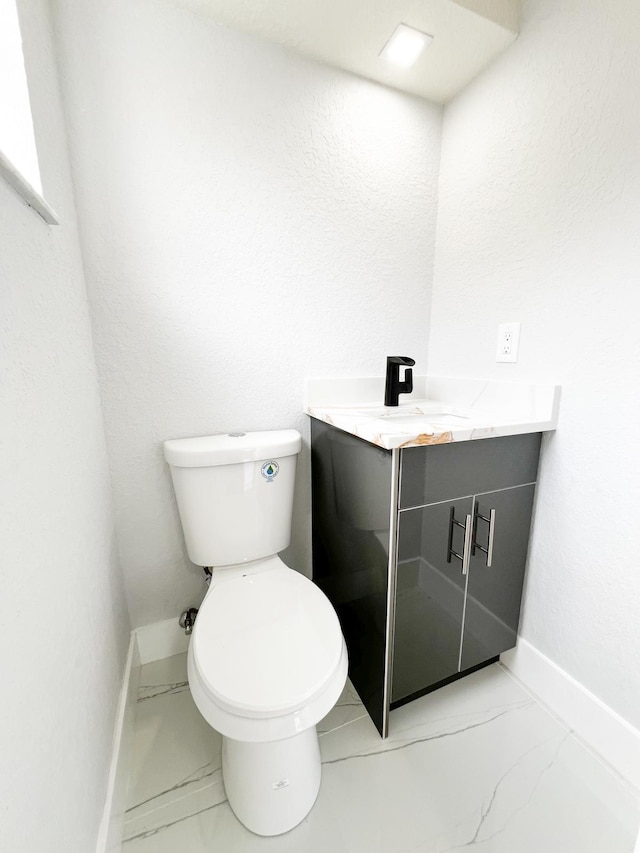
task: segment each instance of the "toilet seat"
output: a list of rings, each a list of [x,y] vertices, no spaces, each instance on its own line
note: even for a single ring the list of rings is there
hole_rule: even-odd
[[[200,609],[189,649],[189,679],[194,699],[205,719],[223,735],[242,740],[274,740],[293,735],[317,723],[337,701],[346,679],[347,661],[346,647],[335,611],[322,591],[304,576],[285,566],[279,558],[270,558],[268,566],[259,571],[244,570],[239,565],[233,577],[212,585]]]

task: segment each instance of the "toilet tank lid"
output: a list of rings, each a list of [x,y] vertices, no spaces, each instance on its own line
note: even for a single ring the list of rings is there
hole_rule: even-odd
[[[245,433],[241,432],[198,437],[168,440],[164,442],[164,455],[169,465],[176,467],[204,467],[233,464],[287,456],[299,453],[301,448],[301,436],[295,429],[259,431]]]

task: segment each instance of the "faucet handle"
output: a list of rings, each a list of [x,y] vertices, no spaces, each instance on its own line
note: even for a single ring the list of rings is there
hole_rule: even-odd
[[[415,360],[409,357],[405,356],[387,356],[387,364],[393,364],[409,366],[415,366]]]

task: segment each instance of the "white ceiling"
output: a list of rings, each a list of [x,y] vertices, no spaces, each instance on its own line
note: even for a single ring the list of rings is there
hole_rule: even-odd
[[[282,45],[301,54],[438,103],[446,103],[514,41],[518,33],[521,0],[177,0],[180,4],[207,15],[226,25]],[[399,23],[403,23],[435,36],[433,40],[411,70],[396,69],[379,57],[379,53]]]

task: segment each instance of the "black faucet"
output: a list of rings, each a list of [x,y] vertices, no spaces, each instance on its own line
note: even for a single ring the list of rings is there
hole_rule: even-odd
[[[413,389],[413,382],[411,366],[415,365],[415,361],[412,358],[403,356],[388,356],[386,366],[386,378],[384,406],[398,406],[398,398],[401,393],[406,394],[411,393]],[[404,381],[401,382],[399,378],[399,370],[401,366],[406,366],[404,373]]]

